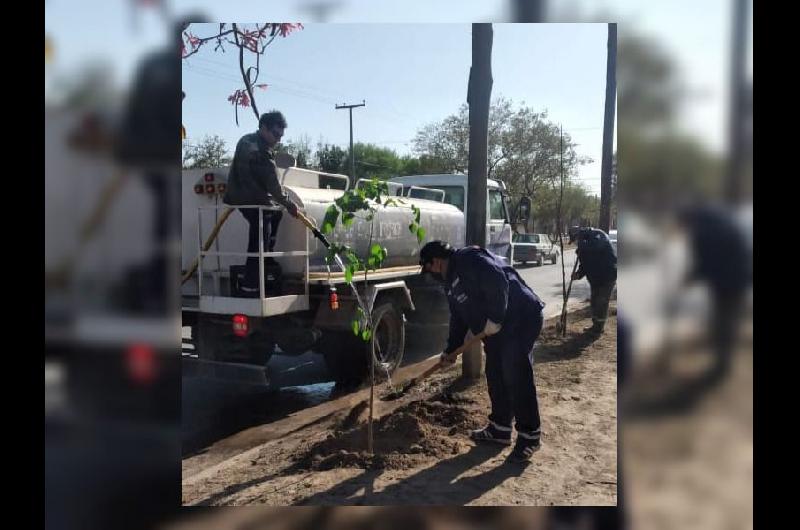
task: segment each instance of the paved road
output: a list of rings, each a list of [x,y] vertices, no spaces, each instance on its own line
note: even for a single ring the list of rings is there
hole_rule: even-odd
[[[526,282],[546,304],[544,312],[546,318],[555,316],[561,313],[563,296],[562,285],[562,259],[556,264],[534,265],[530,264],[524,265],[516,263],[515,267]],[[589,299],[590,289],[586,278],[573,282],[570,294],[570,303],[581,303]],[[564,254],[563,265],[563,275],[568,286],[570,277],[575,261],[575,249],[567,249]]]

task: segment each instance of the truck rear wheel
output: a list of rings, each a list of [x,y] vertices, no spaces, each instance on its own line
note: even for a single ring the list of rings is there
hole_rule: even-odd
[[[375,333],[375,357],[376,363],[375,370],[376,378],[383,379],[392,374],[399,366],[402,361],[405,345],[405,323],[402,312],[390,300],[379,305],[373,312],[373,317],[377,323]],[[365,342],[365,347],[369,353],[371,343]]]

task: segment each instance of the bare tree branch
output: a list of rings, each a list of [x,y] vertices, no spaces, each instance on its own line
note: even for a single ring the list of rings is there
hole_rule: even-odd
[[[184,36],[189,39],[193,49],[191,52],[183,54],[181,59],[186,59],[199,52],[203,45],[210,41],[217,39],[218,43],[221,38],[234,32],[234,30],[229,30],[227,31],[221,32],[213,36],[205,38],[199,38],[192,35],[187,32],[184,32]]]
[[[239,44],[239,32],[236,24],[233,24],[234,32],[234,36],[237,46],[239,46],[239,61],[240,69],[245,86],[245,87],[250,98],[250,104],[256,116],[256,121],[260,117],[252,91],[251,85],[244,67],[244,46]],[[237,124],[238,126],[238,119]]]

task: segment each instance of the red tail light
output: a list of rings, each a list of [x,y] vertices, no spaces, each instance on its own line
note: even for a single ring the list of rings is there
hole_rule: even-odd
[[[152,382],[155,378],[157,374],[157,361],[154,350],[149,344],[133,344],[127,349],[125,358],[129,375],[134,382],[141,384],[147,384]]]
[[[219,193],[224,193],[226,189],[226,184],[222,183],[221,183],[217,185],[217,189]]]
[[[202,194],[204,190],[204,186],[202,184],[198,184],[194,186],[194,189],[195,193],[200,194]]]
[[[207,194],[211,194],[215,193],[215,186],[212,184],[208,184],[205,186],[205,190]]]
[[[339,304],[338,295],[335,287],[331,287],[329,295],[329,306],[331,310],[336,310],[339,308]]]
[[[240,337],[244,337],[248,334],[249,330],[249,320],[247,316],[241,314],[237,314],[232,317],[232,327],[234,335]]]
[[[204,181],[208,183],[213,182],[214,180],[214,174],[212,173],[206,173],[204,176]]]

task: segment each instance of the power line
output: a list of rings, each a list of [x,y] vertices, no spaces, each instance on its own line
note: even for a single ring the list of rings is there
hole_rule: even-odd
[[[337,92],[325,92],[315,87],[271,73],[265,73],[263,74],[268,82],[272,78],[277,79],[280,83],[278,84],[287,83],[302,88],[300,89],[291,88],[300,93],[304,93],[311,99],[315,98],[319,101],[324,101],[330,105],[347,98],[342,94]],[[371,111],[388,118],[404,120],[415,124],[417,120],[409,115],[399,111],[388,102],[385,108],[377,107],[373,107]],[[191,57],[193,59],[228,68],[230,65],[202,57]],[[270,83],[271,87],[276,84]],[[289,90],[284,87],[284,91]]]
[[[272,84],[268,87],[275,91],[298,97],[313,100],[328,105],[335,103],[334,100],[321,98],[310,94],[299,91],[286,88]],[[219,80],[228,81],[241,84],[243,79],[217,72],[208,70],[204,68],[192,67],[187,65],[187,69],[191,72],[211,78],[215,78]]]
[[[268,89],[272,89],[279,92],[298,97],[316,101],[327,105],[334,104],[341,99],[334,99],[330,97],[322,97],[311,92],[283,86],[281,84],[269,83]],[[194,66],[187,64],[186,66],[188,70],[198,74],[216,78],[241,84],[243,79],[227,73],[215,71],[203,66]],[[403,115],[388,109],[384,109],[376,108],[371,111],[388,118],[405,120],[409,122],[417,121],[407,115]],[[321,91],[315,91],[321,94]],[[216,62],[214,64],[222,64]]]
[[[242,82],[241,78],[237,79],[233,75],[217,72],[203,67],[199,67],[186,64],[186,68],[188,72],[200,74],[209,77],[213,77],[222,80],[230,81],[235,82]]]
[[[273,78],[283,83],[287,83],[293,85],[295,85],[301,89],[303,89],[307,92],[315,92],[323,97],[336,96],[332,98],[338,101],[344,98],[343,94],[328,92],[324,92],[313,86],[298,82],[298,81],[280,76],[271,72],[266,72],[262,74],[268,78]],[[197,57],[196,59],[213,64],[225,67],[230,67],[231,65],[218,61],[214,61],[203,57]]]
[[[301,92],[274,85],[269,85],[271,86],[267,88],[271,88],[278,92],[280,92],[297,97],[303,98],[319,102],[326,105],[335,104],[335,101],[331,99],[326,99],[314,96],[314,95]]]

